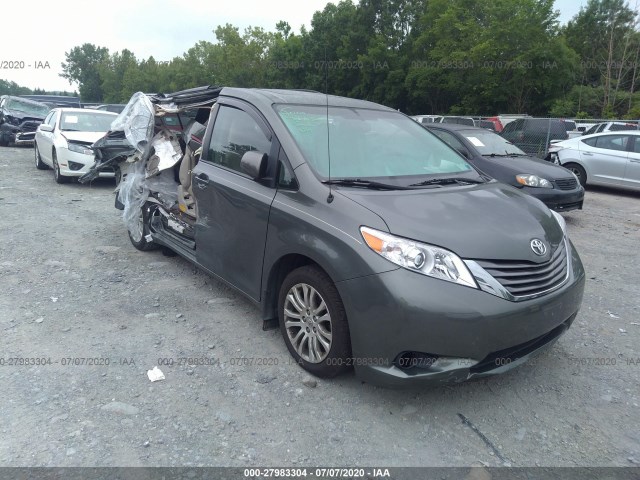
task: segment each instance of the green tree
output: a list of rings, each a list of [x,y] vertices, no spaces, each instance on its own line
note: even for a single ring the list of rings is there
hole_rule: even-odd
[[[586,6],[581,8],[579,13],[566,25],[563,32],[569,46],[577,52],[581,59],[579,84],[602,88],[602,97],[600,103],[600,110],[603,115],[621,109],[623,100],[619,94],[624,89],[632,93],[637,84],[638,72],[636,67],[640,45],[640,35],[637,30],[637,15],[624,0],[589,0]],[[627,110],[632,107],[630,103],[625,103]]]
[[[86,43],[81,46],[74,47],[73,49],[65,53],[65,62],[61,63],[62,71],[60,76],[68,80],[70,84],[77,83],[79,92],[83,101],[92,102],[96,102],[101,101],[103,96],[101,75],[99,70],[100,66],[108,57],[109,53],[107,48],[99,47],[89,43]]]

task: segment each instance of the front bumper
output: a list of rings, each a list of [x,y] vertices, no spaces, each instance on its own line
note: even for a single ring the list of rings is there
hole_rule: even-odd
[[[574,248],[569,241],[571,262],[568,281],[558,290],[538,298],[519,302],[511,302],[482,291],[431,278],[402,269],[341,282],[337,286],[346,309],[352,341],[353,363],[357,374],[364,380],[377,384],[390,386],[463,381],[471,378],[501,373],[518,365],[547,348],[570,326],[580,307],[584,290],[585,276],[582,264]],[[416,364],[400,362],[408,352],[422,354]]]
[[[584,188],[580,185],[572,190],[562,190],[555,188],[548,188],[522,187],[521,190],[540,200],[550,209],[560,212],[578,209],[582,210],[585,192]]]
[[[58,160],[61,174],[67,176],[79,177],[86,174],[94,164],[95,160],[94,156],[71,151],[67,149],[60,149],[59,152],[60,152]],[[111,169],[109,170],[100,171],[98,177],[103,178],[115,178],[115,171]]]

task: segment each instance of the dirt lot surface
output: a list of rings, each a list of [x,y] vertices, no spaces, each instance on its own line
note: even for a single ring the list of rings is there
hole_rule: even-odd
[[[161,251],[139,252],[130,245],[119,211],[113,208],[113,182],[105,179],[90,186],[54,184],[52,171],[36,171],[31,148],[0,148],[0,385],[3,394],[0,412],[0,466],[352,466],[356,465],[423,466],[511,465],[516,466],[634,466],[640,462],[640,194],[590,188],[582,211],[565,214],[570,236],[581,254],[588,277],[583,307],[571,329],[552,349],[534,361],[499,377],[452,386],[398,392],[361,383],[352,373],[331,381],[310,379],[290,358],[278,330],[262,331],[259,313],[250,303],[179,257],[165,257]],[[151,384],[145,372],[158,364],[167,379]]]

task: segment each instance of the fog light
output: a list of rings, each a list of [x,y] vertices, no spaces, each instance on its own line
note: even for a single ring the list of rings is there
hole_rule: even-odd
[[[81,170],[84,166],[84,164],[79,163],[71,161],[68,161],[68,166],[70,170],[75,171]]]

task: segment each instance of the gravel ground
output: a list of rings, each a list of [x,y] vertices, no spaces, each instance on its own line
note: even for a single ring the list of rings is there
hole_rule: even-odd
[[[247,301],[179,257],[165,257],[161,251],[142,253],[131,247],[118,211],[113,208],[113,181],[103,180],[90,186],[54,184],[52,171],[36,171],[31,148],[0,148],[0,311],[1,353],[0,466],[352,466],[356,465],[429,466],[632,466],[640,462],[640,354],[637,347],[640,336],[640,195],[601,189],[588,190],[584,210],[565,214],[571,238],[582,256],[588,278],[582,311],[568,333],[549,351],[534,361],[499,377],[452,386],[396,391],[364,384],[351,373],[330,381],[310,379],[290,358],[278,330],[263,331],[258,311]],[[51,358],[51,365],[10,365],[11,358]],[[167,379],[151,384],[145,372],[159,364]],[[237,357],[267,358],[268,365],[238,365]],[[69,358],[96,358],[99,365],[65,365]],[[188,357],[211,365],[183,365]],[[173,359],[174,365],[160,365],[162,359]]]

